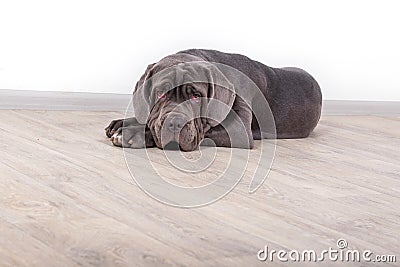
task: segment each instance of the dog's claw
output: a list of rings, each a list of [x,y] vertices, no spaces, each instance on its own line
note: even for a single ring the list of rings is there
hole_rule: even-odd
[[[122,146],[122,127],[120,128],[116,131],[115,130],[110,139],[110,141],[116,146],[122,147]]]
[[[109,138],[113,137],[112,136],[116,131],[118,129],[123,126],[123,120],[121,119],[116,119],[118,120],[114,120],[105,128],[106,136]]]

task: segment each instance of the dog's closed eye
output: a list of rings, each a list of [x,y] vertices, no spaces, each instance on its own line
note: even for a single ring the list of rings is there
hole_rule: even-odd
[[[157,94],[157,99],[164,99],[166,97],[166,93],[162,91],[157,91],[156,96]]]
[[[191,95],[191,100],[197,103],[200,101],[201,95],[201,94],[196,92],[192,94]]]

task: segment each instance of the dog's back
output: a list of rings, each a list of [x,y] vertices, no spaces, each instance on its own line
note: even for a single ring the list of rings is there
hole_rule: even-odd
[[[196,56],[210,62],[214,62],[227,65],[240,71],[250,78],[258,87],[265,97],[269,105],[274,116],[277,133],[277,138],[298,138],[307,137],[317,124],[320,118],[322,103],[322,96],[320,88],[317,82],[312,76],[302,69],[290,67],[288,68],[274,68],[239,54],[224,53],[216,50],[194,49],[190,49],[177,53],[184,53]]]

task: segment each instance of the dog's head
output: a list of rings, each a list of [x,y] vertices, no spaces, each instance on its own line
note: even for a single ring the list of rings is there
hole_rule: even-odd
[[[196,57],[184,54],[180,55],[176,54],[165,58],[155,64],[150,64],[136,86],[133,97],[133,103],[136,117],[139,122],[148,126],[158,148],[169,148],[178,147],[184,151],[191,151],[196,149],[208,130],[224,120],[233,104],[235,95],[233,86],[215,64],[201,60]]]

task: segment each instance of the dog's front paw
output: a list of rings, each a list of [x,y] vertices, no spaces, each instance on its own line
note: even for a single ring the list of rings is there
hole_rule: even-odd
[[[146,146],[145,141],[145,134],[144,127],[133,126],[129,126],[127,127],[121,127],[114,132],[110,139],[111,141],[115,146],[127,148],[143,148]]]
[[[110,140],[115,146],[122,147],[122,127],[118,128],[120,129],[114,130],[113,129],[113,134],[111,135]]]
[[[112,138],[113,136],[117,131],[117,130],[123,126],[123,119],[119,119],[111,121],[109,125],[105,128],[106,135],[108,138]]]

